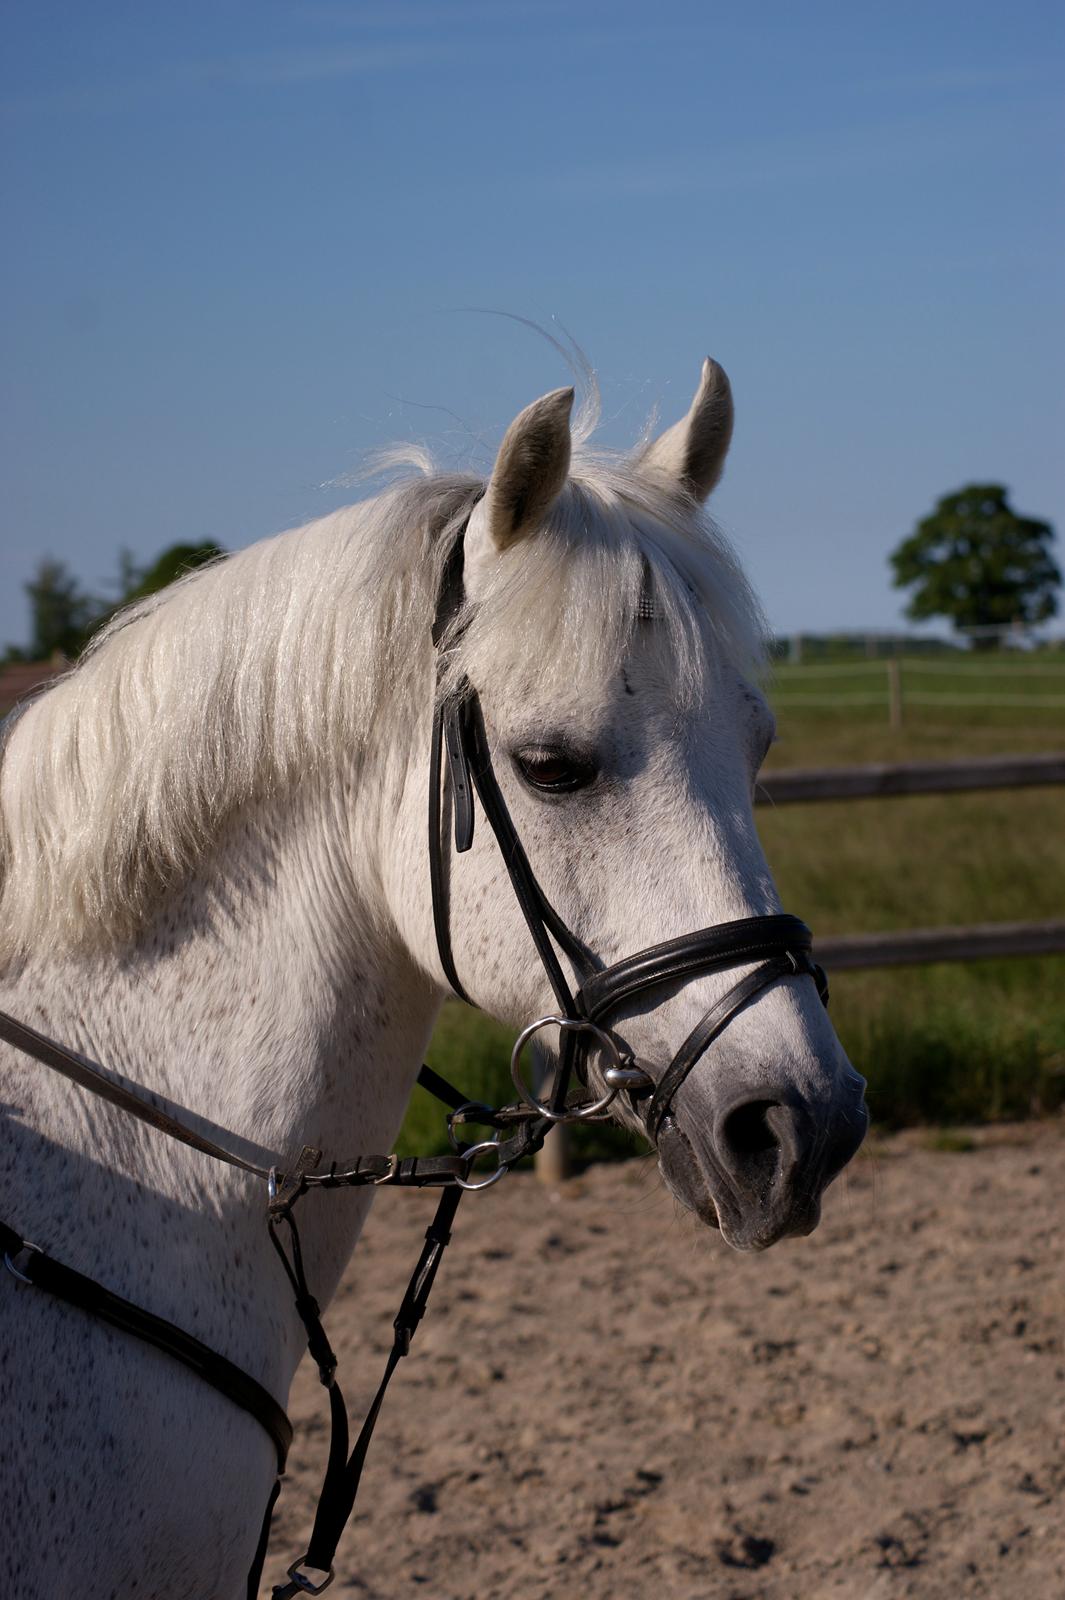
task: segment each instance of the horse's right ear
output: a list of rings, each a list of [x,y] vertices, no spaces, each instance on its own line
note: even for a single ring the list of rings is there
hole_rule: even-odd
[[[728,378],[721,366],[709,356],[703,363],[700,384],[687,415],[652,442],[640,458],[639,467],[679,488],[699,503],[705,500],[721,476],[733,429],[733,402]]]
[[[500,554],[533,531],[543,521],[561,491],[569,469],[571,449],[570,416],[574,399],[573,387],[556,390],[535,401],[517,416],[506,432],[482,502],[471,520],[470,534],[474,543],[474,559]]]

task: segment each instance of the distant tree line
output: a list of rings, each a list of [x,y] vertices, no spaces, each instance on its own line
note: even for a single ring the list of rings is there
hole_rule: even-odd
[[[200,544],[176,544],[166,549],[148,567],[137,566],[128,550],[120,551],[116,598],[106,598],[86,592],[66,564],[46,555],[39,563],[33,578],[24,585],[30,606],[30,636],[26,645],[9,644],[0,656],[0,662],[41,661],[60,655],[71,661],[79,655],[94,633],[119,610],[164,588],[181,575],[225,553],[213,541]]]
[[[895,586],[911,590],[906,615],[917,621],[943,615],[978,648],[993,649],[998,642],[995,632],[1011,624],[1031,627],[1056,615],[1062,575],[1051,551],[1055,532],[1049,522],[1017,515],[1009,505],[1007,490],[999,484],[972,484],[944,497],[889,557]],[[147,568],[139,568],[128,551],[120,551],[116,599],[103,599],[84,591],[64,563],[43,557],[32,580],[25,585],[31,608],[31,635],[27,646],[9,645],[0,661],[44,661],[58,654],[73,661],[94,633],[114,612],[167,586],[180,575],[224,553],[216,543],[208,543],[171,545]],[[782,656],[786,648],[781,640],[772,653]]]

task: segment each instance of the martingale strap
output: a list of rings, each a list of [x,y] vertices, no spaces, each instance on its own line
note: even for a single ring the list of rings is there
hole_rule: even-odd
[[[368,1450],[389,1384],[400,1361],[409,1353],[413,1337],[424,1315],[443,1253],[451,1238],[451,1228],[463,1190],[457,1186],[444,1190],[425,1236],[425,1242],[393,1324],[394,1336],[384,1373],[350,1454],[347,1408],[336,1378],[336,1359],[321,1323],[318,1306],[306,1285],[298,1230],[289,1207],[270,1219],[270,1236],[291,1284],[308,1339],[308,1347],[330,1399],[331,1435],[327,1469],[306,1554],[288,1568],[288,1583],[273,1588],[273,1600],[291,1600],[299,1594],[318,1594],[332,1582],[335,1553],[354,1506]],[[280,1236],[281,1223],[287,1226],[290,1245],[287,1252]]]
[[[442,1157],[363,1156],[315,1171],[321,1152],[306,1146],[289,1172],[260,1168],[202,1136],[156,1106],[104,1068],[0,1010],[0,1038],[95,1095],[181,1143],[268,1181],[270,1191],[269,1232],[290,1282],[311,1353],[330,1398],[331,1442],[325,1479],[307,1554],[289,1568],[289,1583],[274,1590],[277,1600],[321,1592],[332,1580],[332,1558],[352,1510],[374,1429],[393,1373],[408,1350],[426,1307],[462,1192],[488,1186],[523,1157],[538,1149],[552,1123],[517,1106],[498,1112],[476,1105],[426,1064],[419,1070],[418,1083],[451,1109],[452,1119],[502,1127],[519,1123],[511,1138],[485,1142]],[[441,1199],[395,1321],[393,1345],[383,1378],[349,1456],[346,1405],[335,1379],[336,1361],[323,1327],[318,1306],[307,1285],[292,1206],[310,1188],[328,1189],[366,1186],[441,1187]],[[0,1256],[9,1272],[22,1283],[42,1289],[173,1357],[258,1421],[272,1439],[278,1458],[278,1476],[271,1490],[247,1585],[248,1600],[255,1598],[268,1546],[270,1524],[293,1431],[283,1408],[256,1379],[176,1325],[132,1303],[46,1253],[7,1224],[0,1221]],[[494,1152],[496,1171],[479,1180],[472,1176],[472,1163],[489,1148]],[[291,1262],[278,1236],[282,1222],[289,1228]],[[325,1578],[312,1579],[305,1567]]]

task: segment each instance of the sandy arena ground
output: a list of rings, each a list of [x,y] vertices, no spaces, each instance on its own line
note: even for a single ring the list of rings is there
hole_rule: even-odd
[[[437,1600],[836,1600],[1062,1599],[1065,1583],[1065,1122],[977,1132],[974,1151],[935,1152],[920,1133],[874,1142],[830,1192],[815,1236],[742,1257],[680,1215],[648,1162],[597,1168],[554,1193],[525,1175],[465,1199],[425,1324],[393,1383],[368,1463],[358,1512],[343,1541],[333,1594]],[[379,1195],[365,1237],[327,1319],[354,1417],[377,1384],[397,1304],[434,1202],[422,1193]],[[278,1511],[266,1577],[275,1581],[303,1545],[326,1451],[325,1396],[305,1364],[290,1407],[298,1434]]]

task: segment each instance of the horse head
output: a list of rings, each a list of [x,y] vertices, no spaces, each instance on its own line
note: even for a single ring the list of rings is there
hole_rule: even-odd
[[[423,770],[408,787],[390,854],[396,914],[419,961],[439,984],[458,981],[465,997],[516,1027],[557,1010],[558,988],[534,951],[507,857],[523,851],[545,904],[564,930],[556,958],[574,984],[699,928],[706,938],[737,925],[740,944],[728,969],[681,973],[662,963],[611,1011],[610,1040],[655,1085],[702,1026],[713,1041],[692,1063],[652,1126],[662,1172],[674,1195],[739,1249],[757,1249],[817,1225],[822,1191],[856,1151],[865,1133],[864,1085],[835,1038],[808,961],[742,987],[758,960],[742,961],[742,934],[759,918],[785,923],[752,817],[754,784],[775,727],[757,680],[761,632],[756,608],[736,563],[702,506],[721,473],[732,430],[732,397],[723,369],[708,359],[689,414],[624,463],[573,452],[570,426],[572,389],[547,394],[520,414],[507,432],[487,486],[452,539],[463,541],[462,589],[449,632],[439,695],[475,694],[482,742],[472,759],[490,767],[514,837],[476,828],[470,849],[450,859],[446,953],[441,955],[426,887]],[[617,1095],[613,1108],[621,1121],[638,1127],[643,1107],[632,1095]],[[607,1055],[600,1051],[588,1065],[600,1091]],[[716,1008],[729,1010],[727,1029],[706,1028]]]

